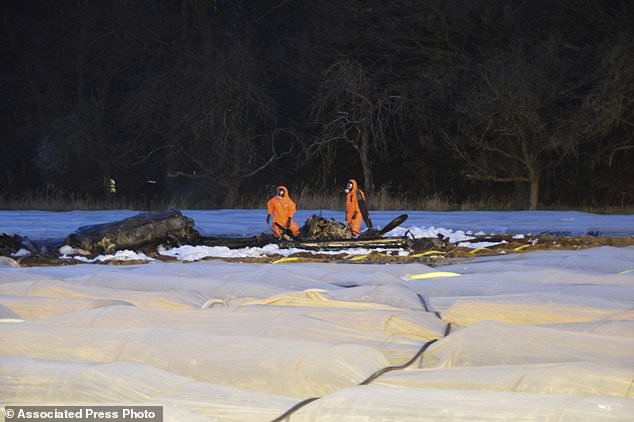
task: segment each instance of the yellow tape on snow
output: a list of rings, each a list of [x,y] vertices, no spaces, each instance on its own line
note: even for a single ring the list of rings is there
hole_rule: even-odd
[[[448,277],[453,277],[460,276],[461,274],[453,272],[428,272],[430,273],[413,274],[408,276],[409,280],[417,280]]]
[[[364,254],[366,255],[362,255],[356,256],[350,259],[350,261],[360,261],[365,259],[368,258],[369,254]]]
[[[292,262],[296,262],[301,260],[303,258],[295,257],[284,257],[271,262],[274,264],[285,263]]]
[[[489,251],[491,250],[484,247],[481,247],[479,248],[474,249],[469,252],[471,254],[476,254],[485,251]]]
[[[410,257],[415,257],[413,258],[420,257],[434,255],[440,255],[444,254],[444,252],[435,250],[431,250],[423,252],[422,252],[410,255]]]
[[[521,251],[527,249],[532,245],[529,244],[526,244],[519,246],[513,249],[513,251]]]

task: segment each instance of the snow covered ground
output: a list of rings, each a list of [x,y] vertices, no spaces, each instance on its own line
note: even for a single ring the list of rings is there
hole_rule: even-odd
[[[546,251],[489,257],[433,268],[420,264],[241,264],[212,261],[121,266],[80,264],[75,266],[14,268],[0,262],[0,404],[77,403],[159,404],[165,407],[166,421],[272,421],[305,398],[318,398],[292,414],[289,421],[493,421],[632,421],[634,407],[634,248],[603,247],[574,251]],[[432,226],[454,231],[525,233],[550,232],[634,234],[634,216],[596,216],[580,213],[491,213],[413,213],[406,226],[427,230]],[[83,224],[112,221],[135,213],[134,212],[0,213],[0,232],[16,232],[36,239],[62,237]],[[266,229],[260,211],[218,212],[187,212],[204,232],[249,235]],[[384,223],[397,213],[376,214],[377,224]],[[384,370],[408,363],[404,368]]]
[[[389,236],[403,236],[408,232],[418,238],[434,238],[440,234],[459,246],[475,248],[491,246],[497,243],[465,243],[475,235],[494,234],[513,234],[519,237],[529,234],[540,234],[547,233],[581,235],[588,233],[616,236],[634,235],[634,215],[600,215],[577,212],[438,212],[408,211],[409,218],[402,226],[390,232]],[[25,211],[0,211],[0,233],[20,234],[35,240],[63,238],[81,226],[115,221],[135,215],[136,211],[82,211],[60,212]],[[194,219],[197,229],[205,235],[222,236],[251,236],[270,231],[264,220],[265,210],[230,210],[200,211],[184,210],[184,214]],[[298,249],[280,249],[275,244],[259,248],[230,249],[225,247],[185,246],[168,250],[163,250],[163,254],[185,261],[194,261],[209,257],[231,258],[279,255],[284,256],[306,251]],[[114,260],[152,260],[134,251],[120,251],[116,254],[87,259],[81,256],[81,252],[65,247],[60,250],[62,255],[90,262]],[[296,219],[301,223],[312,214],[320,214],[327,218],[344,219],[340,211],[299,211]],[[398,211],[375,212],[371,213],[375,224],[380,227],[402,213]],[[357,248],[340,252],[350,255],[363,255],[369,253],[367,249]],[[406,255],[408,251],[392,250],[395,254]]]
[[[443,233],[450,234],[457,231],[513,234],[522,233],[567,233],[573,235],[581,235],[591,232],[617,236],[634,234],[634,215],[602,215],[579,212],[545,211],[491,212],[486,211],[452,212],[406,211],[372,211],[371,215],[375,225],[381,226],[403,213],[410,215],[403,227],[410,230],[416,235],[424,233]],[[0,211],[0,233],[17,234],[35,239],[63,238],[81,226],[115,221],[135,215],[138,211],[124,210],[122,211],[78,211],[60,212],[38,211]],[[266,210],[181,210],[184,214],[194,219],[197,229],[206,235],[250,236],[268,231],[269,227],[265,222]],[[333,218],[343,221],[343,211],[300,210],[296,215],[296,219],[300,225],[312,214],[321,214],[327,218]],[[395,230],[392,234],[401,234],[404,230],[399,232]]]

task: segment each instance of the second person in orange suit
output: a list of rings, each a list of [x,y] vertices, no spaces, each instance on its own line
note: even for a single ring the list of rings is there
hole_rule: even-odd
[[[272,232],[279,238],[281,238],[283,233],[279,226],[290,230],[293,236],[299,235],[300,229],[293,219],[293,217],[296,211],[296,203],[289,197],[288,189],[284,186],[278,186],[276,190],[276,195],[267,202],[267,214],[266,221],[269,225],[272,215]]]
[[[345,188],[346,198],[345,213],[346,221],[350,228],[353,236],[356,237],[360,235],[361,231],[361,225],[364,218],[367,218],[366,225],[371,226],[371,222],[367,214],[367,209],[365,206],[366,197],[364,192],[358,188],[357,180],[351,179],[347,183],[346,190]]]

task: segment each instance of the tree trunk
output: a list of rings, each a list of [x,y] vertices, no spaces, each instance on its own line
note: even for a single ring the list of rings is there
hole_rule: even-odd
[[[529,150],[526,142],[521,142],[521,149],[523,158],[526,168],[530,185],[530,195],[529,199],[530,203],[530,210],[536,210],[539,202],[540,186],[540,167],[537,160],[533,155],[529,154]]]
[[[227,188],[227,193],[223,201],[223,208],[235,208],[239,201],[240,197],[240,188],[243,179],[240,176],[240,170],[238,157],[233,158],[233,164],[231,169],[230,174],[225,177],[225,183],[223,183]],[[236,139],[236,143],[238,142]]]
[[[249,158],[245,155],[248,148],[248,138],[239,133],[234,136],[229,132],[229,142],[231,142],[229,149],[230,162],[229,167],[226,171],[226,175],[224,179],[227,190],[223,206],[226,208],[233,208],[238,205],[241,185],[244,179],[241,176],[245,162]],[[239,127],[240,123],[231,120],[230,127]]]
[[[195,10],[193,10],[194,24],[200,38],[200,50],[202,58],[207,66],[213,66],[213,39],[210,24],[210,20],[208,16],[208,3],[203,1],[203,2],[192,3]]]
[[[234,208],[237,204],[238,206],[240,190],[242,179],[238,177],[233,178],[229,178],[227,182],[227,191],[225,197],[223,201],[223,208]]]
[[[81,27],[79,35],[79,44],[77,49],[76,74],[77,81],[76,84],[76,95],[75,104],[79,105],[84,97],[84,90],[85,84],[84,71],[87,40],[87,28],[88,24],[87,20],[87,10],[88,2],[84,1],[82,4],[82,14],[80,23]]]
[[[537,210],[539,202],[540,186],[540,177],[539,172],[535,164],[529,161],[528,167],[530,188],[530,210]]]
[[[367,135],[364,130],[361,136],[361,145],[359,149],[359,153],[363,174],[364,180],[364,184],[363,189],[367,192],[371,192],[373,189],[373,178],[371,166],[369,156],[369,143]]]

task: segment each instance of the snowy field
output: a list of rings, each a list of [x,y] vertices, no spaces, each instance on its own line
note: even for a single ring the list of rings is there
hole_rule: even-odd
[[[284,420],[295,421],[634,421],[634,248],[603,247],[576,251],[547,251],[486,257],[434,268],[419,264],[235,264],[217,260],[188,263],[163,263],[123,266],[82,264],[72,266],[15,268],[0,260],[0,404],[55,404],[110,403],[163,405],[167,421],[274,421],[302,400],[315,398]],[[634,235],[634,216],[599,216],[573,212],[449,213],[413,212],[405,226],[412,231],[528,234],[546,232]],[[49,213],[0,211],[0,232],[18,233],[35,239],[62,238],[81,225],[112,221],[133,215],[133,211]],[[252,235],[266,230],[263,211],[184,211],[204,234]],[[384,224],[400,212],[372,214],[377,225]]]
[[[634,215],[599,215],[580,212],[542,211],[492,212],[486,211],[452,212],[410,211],[372,211],[371,216],[375,225],[380,227],[402,213],[406,213],[410,216],[403,226],[415,233],[426,231],[463,231],[516,234],[521,233],[558,233],[576,235],[582,235],[590,232],[613,236],[634,235]],[[124,210],[122,211],[78,211],[60,212],[38,211],[0,211],[0,233],[17,234],[35,239],[63,238],[81,226],[115,221],[135,215],[138,211]],[[251,236],[270,231],[269,227],[265,222],[266,210],[215,210],[211,211],[189,210],[182,210],[183,214],[195,220],[196,228],[204,235]],[[302,210],[298,212],[295,218],[300,225],[312,214],[320,214],[326,218],[334,218],[340,221],[345,220],[343,211]]]
[[[496,234],[510,234],[520,237],[540,234],[626,236],[634,234],[634,215],[599,215],[577,212],[440,212],[408,211],[409,218],[403,225],[389,232],[388,236],[412,235],[418,238],[434,238],[441,234],[452,243],[469,248],[494,246],[500,242],[467,242],[477,236]],[[0,233],[18,234],[34,240],[62,239],[81,226],[117,221],[135,215],[137,211],[82,211],[60,212],[24,211],[0,211]],[[182,212],[193,219],[197,228],[203,235],[248,237],[271,232],[265,221],[266,210],[232,210],[198,211],[186,210]],[[196,261],[209,257],[228,258],[274,256],[287,256],[302,252],[317,253],[294,248],[281,249],[272,243],[263,247],[251,247],[231,250],[222,246],[184,246],[167,250],[160,248],[161,254],[185,261]],[[90,262],[103,262],[111,260],[152,260],[136,251],[118,251],[117,253],[88,258],[82,256],[82,251],[63,246],[58,252],[65,257]],[[343,213],[339,211],[322,211],[308,210],[297,213],[296,219],[301,225],[310,215],[317,214],[343,221]],[[375,224],[379,229],[404,211],[376,212],[371,213]],[[348,255],[366,255],[369,251],[360,247],[332,253],[344,253]],[[400,249],[388,249],[382,251],[407,257],[410,252]],[[18,257],[28,252],[22,250],[14,256]]]

